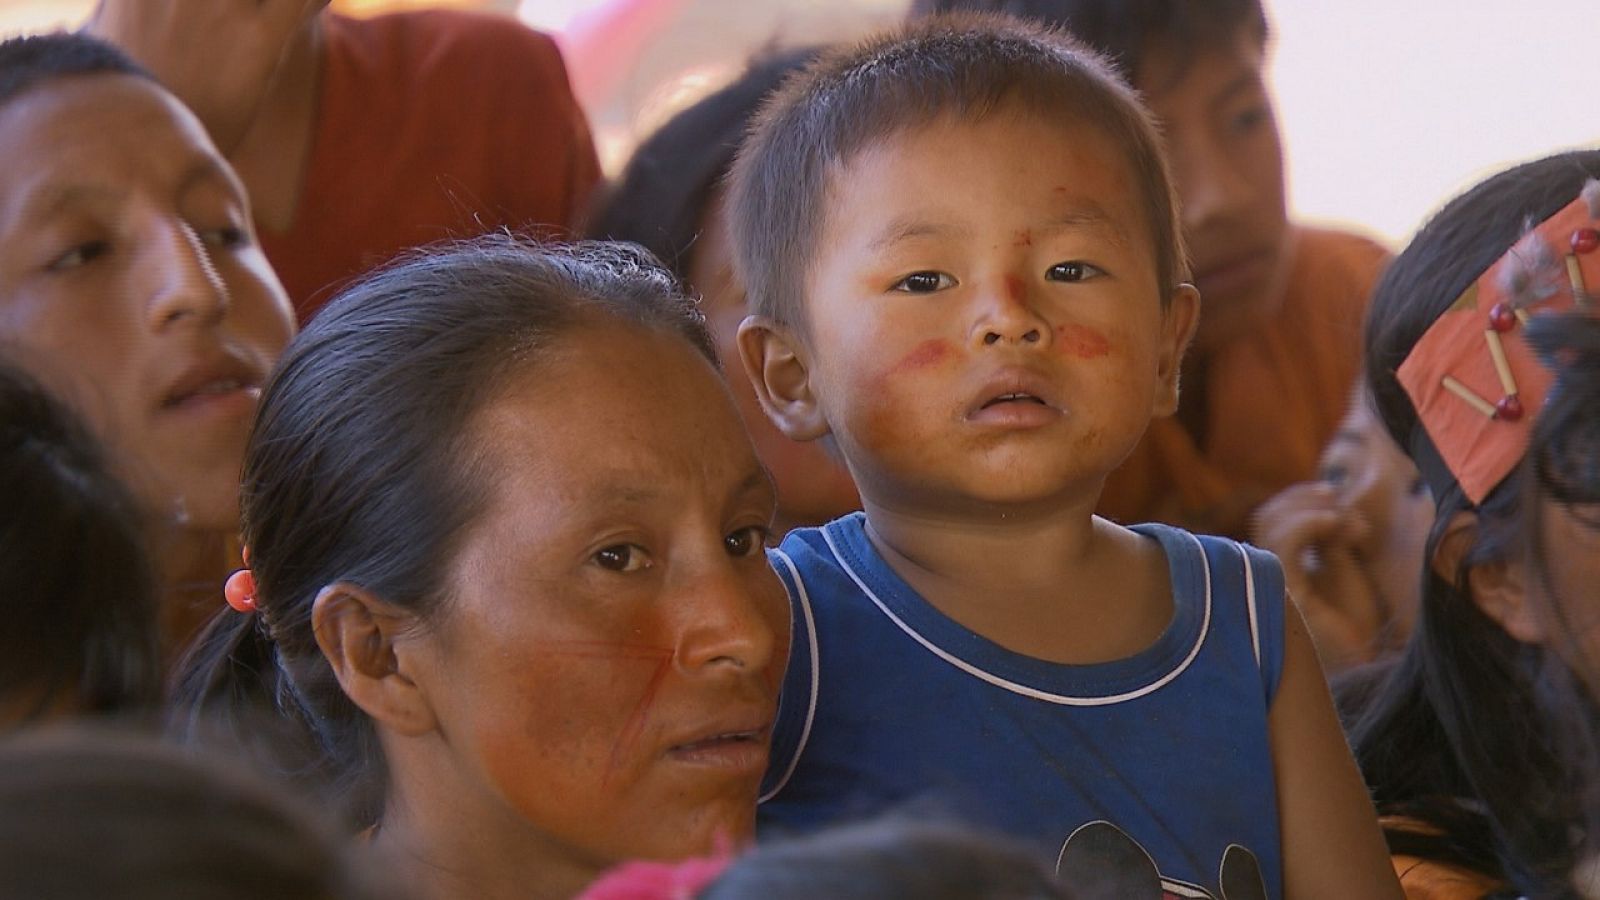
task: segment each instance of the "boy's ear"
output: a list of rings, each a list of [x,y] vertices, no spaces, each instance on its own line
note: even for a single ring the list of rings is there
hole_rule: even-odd
[[[1516,641],[1542,646],[1548,637],[1547,629],[1529,593],[1526,566],[1519,560],[1500,560],[1473,566],[1466,573],[1466,588],[1474,605]],[[1476,515],[1468,512],[1458,512],[1447,525],[1431,563],[1434,574],[1453,584],[1462,561],[1475,541],[1478,523]]]
[[[790,328],[764,316],[749,316],[740,324],[737,339],[743,367],[767,416],[782,433],[792,440],[810,441],[826,436],[830,429],[812,390],[811,370],[803,347]]]
[[[1181,367],[1183,358],[1193,338],[1199,323],[1201,300],[1198,290],[1190,284],[1184,283],[1172,288],[1163,316],[1158,375],[1160,379],[1154,416],[1169,416],[1176,412],[1179,400]]]
[[[414,678],[413,648],[404,639],[415,625],[415,616],[392,606],[364,588],[344,581],[323,588],[314,601],[312,622],[315,638],[346,695],[371,718],[397,733],[408,736],[421,735],[436,728],[436,718],[424,691]]]

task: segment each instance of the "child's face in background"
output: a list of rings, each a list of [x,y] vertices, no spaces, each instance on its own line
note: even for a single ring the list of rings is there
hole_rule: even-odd
[[[1322,455],[1318,478],[1332,487],[1338,508],[1360,517],[1366,527],[1366,539],[1356,548],[1390,614],[1388,640],[1396,646],[1410,634],[1420,602],[1420,575],[1425,559],[1425,543],[1434,519],[1434,504],[1430,493],[1411,460],[1396,446],[1371,408],[1366,392],[1358,390],[1344,419]]]
[[[1273,313],[1281,301],[1291,260],[1292,234],[1288,223],[1281,143],[1273,108],[1264,83],[1264,48],[1260,37],[1242,26],[1229,41],[1197,48],[1178,71],[1161,61],[1175,57],[1164,44],[1152,48],[1136,81],[1165,135],[1197,288],[1206,302],[1196,341],[1200,351],[1210,350],[1248,332]]]
[[[1092,506],[1105,476],[1131,451],[1153,415],[1170,413],[1175,405],[1174,370],[1193,313],[1192,291],[1179,291],[1173,314],[1164,313],[1150,226],[1141,214],[1140,187],[1114,143],[1092,126],[1070,127],[1006,107],[980,122],[942,121],[893,136],[861,152],[832,176],[828,209],[805,289],[809,384],[865,498],[937,509],[996,503],[1059,505],[1066,490]]]
[[[778,532],[795,527],[822,524],[859,508],[859,499],[847,469],[818,442],[799,442],[786,437],[766,417],[740,362],[737,340],[738,326],[748,313],[745,290],[734,273],[724,192],[716,191],[708,204],[687,271],[689,283],[702,295],[702,303],[729,385],[760,459],[773,475],[778,490]]]
[[[1532,590],[1541,599],[1540,608],[1548,641],[1588,682],[1591,692],[1600,697],[1600,502],[1565,502],[1542,492],[1536,507],[1534,527],[1539,529]],[[1578,496],[1591,498],[1600,496],[1600,483],[1580,486]],[[1596,464],[1586,466],[1592,482]]]
[[[75,404],[114,453],[118,468],[153,516],[175,516],[203,529],[236,529],[239,474],[245,440],[267,372],[293,332],[292,318],[283,291],[255,242],[247,200],[238,181],[194,117],[158,86],[124,74],[61,78],[25,92],[0,109],[0,339],[21,349],[20,361]]]
[[[557,848],[553,865],[599,868],[624,858],[670,858],[710,851],[718,835],[739,842],[750,836],[788,644],[789,612],[786,598],[764,555],[763,539],[774,510],[774,494],[717,372],[682,339],[609,321],[570,332],[534,372],[514,382],[475,418],[470,445],[485,448],[486,513],[467,533],[455,562],[447,605],[424,635],[422,681],[450,751],[460,808],[428,814],[530,834],[532,847]]]

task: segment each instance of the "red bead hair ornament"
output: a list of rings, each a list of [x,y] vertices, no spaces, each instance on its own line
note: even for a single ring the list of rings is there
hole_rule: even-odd
[[[1577,199],[1548,218],[1491,265],[1424,334],[1396,372],[1433,443],[1468,499],[1476,506],[1515,467],[1524,454],[1533,423],[1553,380],[1524,339],[1521,328],[1534,316],[1557,312],[1596,311],[1587,284],[1600,281],[1600,182],[1591,179]]]
[[[249,568],[249,551],[246,547],[241,554],[245,567],[233,572],[225,582],[224,594],[227,604],[236,611],[245,614],[252,614],[257,611],[256,592],[253,574]]]

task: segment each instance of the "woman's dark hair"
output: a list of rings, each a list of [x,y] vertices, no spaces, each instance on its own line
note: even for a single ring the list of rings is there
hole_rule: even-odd
[[[628,324],[680,336],[715,365],[715,355],[700,314],[665,270],[632,245],[594,243],[551,248],[499,235],[415,253],[353,285],[320,312],[286,349],[266,387],[244,460],[241,511],[258,612],[250,616],[225,611],[209,624],[183,668],[176,699],[189,731],[247,732],[263,701],[304,727],[311,769],[290,773],[331,788],[346,799],[356,825],[373,824],[381,812],[385,772],[371,720],[344,695],[312,632],[312,605],[321,588],[341,581],[358,585],[425,622],[447,600],[443,579],[465,526],[475,519],[492,484],[468,438],[473,415],[511,378],[537,369],[543,354],[578,327]]]
[[[269,785],[236,769],[129,732],[76,728],[41,730],[0,744],[0,881],[7,897],[31,900],[160,900],[203,897],[212,900],[371,900],[397,896],[385,886],[382,891],[332,826],[276,785]]]
[[[1443,536],[1458,513],[1471,512],[1478,518],[1471,545],[1451,578],[1440,577],[1430,563],[1424,564],[1421,607],[1414,635],[1400,658],[1376,681],[1365,684],[1369,697],[1350,722],[1353,747],[1381,814],[1406,817],[1422,826],[1389,831],[1391,849],[1468,867],[1505,880],[1522,893],[1542,897],[1564,897],[1579,850],[1573,828],[1583,820],[1579,787],[1586,776],[1569,765],[1562,735],[1576,719],[1586,732],[1596,727],[1588,699],[1574,705],[1563,665],[1545,648],[1517,642],[1476,606],[1466,586],[1468,568],[1520,558],[1528,546],[1520,478],[1508,477],[1474,508],[1444,465],[1395,373],[1427,330],[1480,275],[1533,227],[1578,197],[1586,182],[1600,174],[1600,152],[1580,152],[1548,157],[1498,174],[1441,208],[1378,280],[1366,328],[1366,376],[1377,410],[1391,436],[1414,460],[1433,491],[1437,513],[1423,559],[1435,560]]]
[[[898,817],[824,830],[813,835],[764,843],[729,867],[727,871],[698,895],[698,900],[807,900],[824,897],[834,900],[952,900],[1069,900],[1073,895],[1050,871],[1036,850],[1016,842],[951,823],[912,820]]]
[[[588,228],[591,238],[636,242],[648,249],[682,280],[687,280],[690,259],[708,204],[731,167],[739,145],[763,100],[791,73],[803,67],[817,52],[816,48],[799,48],[755,57],[736,80],[679,113],[637,147],[618,182],[604,194]]]
[[[153,709],[159,700],[160,684],[155,577],[143,540],[137,502],[111,473],[102,449],[79,418],[17,365],[0,358],[0,579],[0,612],[6,624],[0,631],[0,698],[6,707],[21,708],[23,720],[33,719],[60,703],[79,713]]]

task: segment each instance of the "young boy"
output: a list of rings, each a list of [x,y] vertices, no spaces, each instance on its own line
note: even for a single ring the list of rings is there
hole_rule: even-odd
[[[1156,418],[1175,410],[1180,359],[1198,321],[1168,178],[1152,125],[1130,92],[1091,54],[1047,32],[996,18],[931,19],[820,60],[778,93],[737,160],[730,189],[738,265],[756,312],[741,328],[741,354],[767,413],[790,438],[833,440],[860,488],[865,513],[790,534],[773,558],[796,607],[794,652],[776,732],[763,820],[770,827],[803,828],[921,797],[1037,841],[1089,897],[1138,879],[1149,888],[1104,896],[1370,898],[1399,896],[1364,789],[1350,759],[1303,625],[1282,599],[1281,576],[1269,555],[1159,525],[1126,529],[1093,515],[1104,482]],[[1119,861],[1149,860],[1137,875]]]
[[[253,197],[263,245],[304,322],[339,285],[412,246],[506,228],[562,230],[572,225],[600,174],[591,136],[554,41],[505,17],[437,9],[404,11],[370,18],[345,17],[326,10],[330,0],[100,0],[87,28],[118,45],[157,76],[201,118]]]
[[[0,342],[41,382],[72,405],[110,452],[112,462],[135,496],[162,584],[163,634],[170,654],[218,607],[218,587],[236,560],[239,478],[245,442],[267,374],[294,332],[292,311],[254,236],[248,200],[238,179],[195,116],[142,69],[113,47],[83,35],[55,34],[0,41],[0,289]]]
[[[1261,0],[1220,0],[1201,4],[1182,0],[915,0],[914,14],[946,10],[995,10],[1062,27],[1109,57],[1135,86],[1161,125],[1181,202],[1183,230],[1206,311],[1184,368],[1185,400],[1177,416],[1153,423],[1144,441],[1108,481],[1098,511],[1121,522],[1157,520],[1243,538],[1252,509],[1292,483],[1314,478],[1320,452],[1338,429],[1359,366],[1362,313],[1388,252],[1356,234],[1294,224],[1288,218],[1281,141],[1264,75],[1269,34]]]

